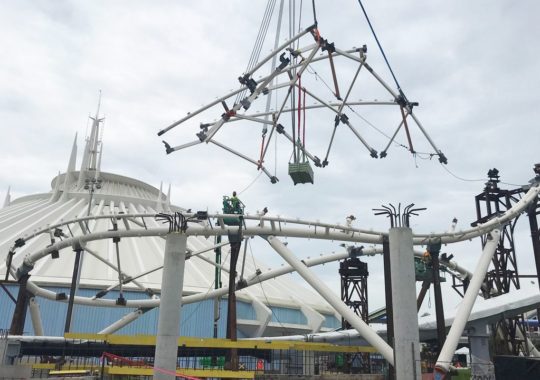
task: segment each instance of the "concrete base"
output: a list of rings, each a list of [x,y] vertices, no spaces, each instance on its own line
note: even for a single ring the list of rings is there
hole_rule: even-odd
[[[333,374],[311,375],[288,375],[272,374],[256,375],[255,378],[257,380],[282,380],[294,378],[296,380],[383,380],[385,379],[384,375],[380,374],[341,374],[335,373]]]
[[[17,366],[19,365],[11,366],[6,366],[0,365],[0,379],[27,379],[31,378],[32,370],[31,366]]]

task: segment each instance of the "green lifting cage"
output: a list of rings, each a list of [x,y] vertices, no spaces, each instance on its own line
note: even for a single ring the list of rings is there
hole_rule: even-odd
[[[431,265],[425,262],[421,259],[415,257],[414,262],[415,260],[415,277],[416,281],[422,281],[426,280],[431,281],[433,277],[433,270]],[[439,271],[439,279],[441,283],[447,281],[444,275],[444,271]]]
[[[295,163],[289,163],[288,172],[294,183],[294,185],[301,184],[310,183],[314,184],[314,173],[308,160],[303,162]]]
[[[238,200],[234,201],[229,196],[223,196],[223,214],[236,214],[240,216],[244,214],[244,206],[242,202]],[[232,217],[227,217],[223,218],[224,224],[231,226],[236,226],[240,225],[241,219],[240,217],[234,217],[230,216]]]

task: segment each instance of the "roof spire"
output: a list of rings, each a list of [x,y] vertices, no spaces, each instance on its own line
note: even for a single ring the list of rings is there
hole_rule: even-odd
[[[74,176],[73,171],[74,173],[76,165],[77,145],[77,141],[78,133],[76,133],[73,143],[69,161],[68,166],[66,170],[63,187],[62,199],[67,199],[69,189],[72,184],[74,180]],[[55,192],[57,192],[59,187],[56,186]]]
[[[87,136],[86,140],[86,144],[83,156],[79,178],[78,187],[82,186],[86,178],[95,178],[96,172],[99,168],[100,164],[100,154],[102,142],[101,143],[100,123],[105,119],[99,117],[101,102],[101,90],[99,90],[99,98],[95,117],[90,117],[93,121],[90,136]]]
[[[52,203],[57,201],[60,199],[67,199],[66,191],[63,192],[62,197],[64,198],[60,198],[60,179],[61,173],[59,170],[55,181],[54,190],[53,188],[51,196],[49,199],[49,203]],[[68,173],[66,173],[66,176],[68,176]]]
[[[161,180],[160,185],[160,186],[158,194],[156,201],[156,208],[157,212],[162,212],[164,211],[163,204],[162,196],[163,194],[162,190],[163,186],[163,182]]]
[[[8,189],[5,198],[3,206],[3,208],[5,208],[9,206],[11,201],[10,190],[10,186],[8,186]]]
[[[166,201],[166,210],[170,212],[171,212],[171,184],[169,183],[168,191]]]

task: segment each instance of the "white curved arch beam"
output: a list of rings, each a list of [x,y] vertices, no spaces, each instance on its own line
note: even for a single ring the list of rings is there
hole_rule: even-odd
[[[246,223],[242,233],[247,236],[267,236],[271,235],[293,237],[345,241],[363,243],[380,244],[387,233],[343,226],[339,225],[296,219],[244,215],[243,218]],[[496,228],[519,216],[531,202],[537,198],[540,191],[540,186],[536,183],[514,206],[501,215],[494,218],[483,224],[461,231],[425,234],[413,234],[414,245],[424,245],[434,238],[440,238],[443,244],[458,242],[475,238]],[[167,228],[156,228],[152,229],[137,229],[110,231],[97,231],[81,236],[64,239],[30,255],[25,259],[25,263],[31,264],[56,249],[60,250],[78,243],[83,244],[90,241],[108,238],[120,237],[164,236],[169,232]],[[224,235],[237,232],[238,228],[222,226],[218,228],[208,225],[191,224],[186,232],[187,236],[194,235],[211,236]],[[75,223],[89,219],[107,218],[109,216],[89,216],[55,225],[59,227],[68,223]],[[234,214],[209,214],[209,218],[221,219],[226,218],[239,218]],[[154,215],[142,214],[125,214],[116,216],[119,218],[134,217],[154,217]],[[27,241],[41,233],[49,231],[53,227],[36,232],[23,240]],[[192,217],[196,214],[186,214],[186,216]],[[248,222],[257,223],[249,226]],[[289,223],[295,227],[288,227]]]

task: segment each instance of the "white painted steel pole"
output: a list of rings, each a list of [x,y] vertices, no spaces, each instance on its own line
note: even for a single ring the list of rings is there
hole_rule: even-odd
[[[178,345],[179,327],[182,297],[187,240],[187,236],[183,233],[170,233],[166,239],[160,303],[154,366],[154,379],[161,380],[175,380]]]
[[[439,356],[435,368],[435,380],[444,379],[450,367],[451,361],[457,347],[459,341],[469,317],[476,298],[482,285],[488,268],[494,253],[499,243],[500,231],[497,228],[488,234],[488,239],[484,247],[482,254],[474,272],[468,288],[460,305]]]
[[[44,334],[41,315],[40,312],[39,305],[36,300],[34,296],[29,299],[29,307],[32,323],[34,330],[34,335],[39,336],[43,336]]]
[[[115,332],[137,319],[144,313],[142,309],[137,309],[125,315],[120,319],[98,332],[98,334],[111,334]]]
[[[302,278],[307,282],[341,315],[371,344],[378,350],[389,363],[394,364],[394,354],[392,348],[373,330],[340,299],[337,295],[332,292],[328,286],[314,275],[303,262],[298,259],[280,240],[273,236],[268,236],[267,240],[272,247],[287,263],[293,267]]]
[[[421,376],[418,319],[416,297],[416,285],[412,230],[407,227],[397,227],[389,230],[392,305],[393,315],[395,370],[398,379],[415,379],[420,380]]]

